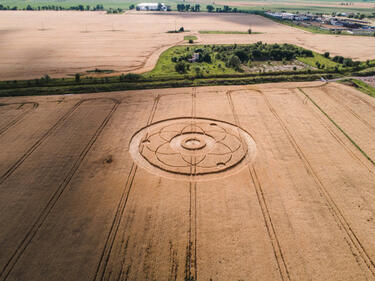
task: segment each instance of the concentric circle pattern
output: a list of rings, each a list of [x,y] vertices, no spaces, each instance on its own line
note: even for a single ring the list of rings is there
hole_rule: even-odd
[[[232,174],[236,172],[247,163],[255,158],[256,150],[255,142],[247,132],[232,124],[220,121],[203,118],[176,118],[155,123],[141,130],[134,135],[130,144],[130,152],[137,164],[142,167],[155,174],[162,176],[187,180],[208,180]]]

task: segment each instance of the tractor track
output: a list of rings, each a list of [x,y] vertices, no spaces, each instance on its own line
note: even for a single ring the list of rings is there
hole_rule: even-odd
[[[197,183],[194,179],[196,172],[196,165],[190,165],[190,172],[191,178],[189,182],[189,222],[188,241],[186,261],[185,276],[185,281],[196,281],[197,279],[197,225],[196,226],[197,214],[196,209],[197,199],[196,195]],[[191,114],[193,122],[195,122],[196,114],[196,88],[192,88],[192,105]],[[195,157],[192,157],[191,163],[196,163]],[[195,124],[192,125],[195,126]]]
[[[354,257],[359,255],[368,268],[371,273],[375,278],[375,265],[365,248],[355,233],[352,227],[348,221],[344,216],[342,212],[333,199],[316,172],[289,130],[281,118],[273,107],[264,93],[259,90],[255,90],[263,96],[268,107],[278,121],[293,147],[299,157],[302,161],[307,171],[312,177],[316,184],[322,197],[325,199],[331,213],[339,227],[343,230],[347,237],[347,241],[351,252]],[[353,251],[354,248],[357,251]]]
[[[359,164],[367,170],[373,175],[375,175],[375,172],[371,169],[372,168],[367,166],[365,162],[364,162],[351,150],[349,146],[344,143],[340,138],[324,121],[321,115],[310,107],[308,107],[308,110],[314,115],[321,125],[325,127],[330,134],[347,152],[355,161],[359,162]],[[298,93],[294,92],[295,94],[303,100],[303,99]],[[307,99],[307,97],[304,98]]]
[[[2,270],[0,274],[0,281],[5,281],[11,272],[15,265],[27,248],[46,219],[53,209],[59,199],[70,182],[83,161],[90,150],[108,123],[119,104],[119,102],[112,99],[100,98],[98,99],[104,100],[110,100],[114,102],[114,104],[111,110],[96,131],[88,143],[82,151],[72,167],[69,171],[67,175],[61,183],[39,215],[35,221],[32,226],[28,231],[23,239]],[[62,121],[67,119],[71,114],[74,111],[84,102],[94,100],[98,100],[96,99],[87,99],[79,102],[53,126],[53,129],[48,131],[50,133],[57,127],[56,124],[60,124]],[[43,140],[49,135],[49,133]]]
[[[351,114],[357,119],[361,122],[369,129],[374,132],[375,132],[375,127],[362,118],[362,117],[355,112],[348,106],[341,101],[336,97],[328,92],[326,89],[322,88],[320,89],[332,100],[341,105]]]
[[[114,99],[100,98],[91,98],[89,99],[84,99],[78,102],[66,113],[49,129],[18,159],[4,174],[0,176],[0,188],[3,183],[4,183],[6,179],[10,177],[25,160],[44,142],[56,129],[76,111],[79,106],[85,102],[95,100],[111,100],[115,102],[115,103],[119,103],[118,101]]]
[[[104,247],[101,254],[93,280],[98,281],[104,280],[107,269],[108,264],[112,251],[113,246],[122,220],[123,219],[125,210],[132,187],[137,170],[137,165],[133,162],[129,173],[125,182],[124,188],[121,195],[109,232],[106,239]],[[160,97],[159,95],[155,95],[154,103],[147,121],[147,125],[151,124],[155,114]],[[124,273],[122,267],[118,276],[122,276],[126,281],[128,277],[128,270]]]
[[[260,181],[253,164],[247,164],[249,174],[254,186],[257,197],[258,202],[261,210],[265,225],[270,241],[278,268],[280,276],[283,281],[291,280],[290,275],[279,240],[272,219],[263,191]],[[231,93],[235,91],[227,91],[228,102],[232,112],[236,125],[240,128],[240,121],[235,109],[231,94]]]
[[[26,104],[32,104],[32,108],[29,109],[21,113],[12,120],[7,124],[4,127],[0,128],[0,135],[1,135],[7,131],[9,129],[15,125],[19,122],[29,113],[34,109],[36,109],[39,105],[38,103],[32,102],[25,102],[21,103],[17,103],[1,104],[1,106],[5,106],[9,105],[20,104],[20,106],[19,108]]]

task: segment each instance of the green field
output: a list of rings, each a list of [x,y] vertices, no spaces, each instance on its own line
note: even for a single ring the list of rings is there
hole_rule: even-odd
[[[315,56],[311,57],[297,57],[298,60],[313,67],[317,67],[316,66],[317,61],[320,65],[324,65],[329,68],[333,68],[340,65],[338,63],[334,62],[330,59],[326,58],[322,55],[314,52],[313,55]]]
[[[264,45],[256,45],[260,43],[248,45],[218,45],[220,46],[233,46],[231,50],[218,51],[217,46],[211,45],[177,46],[173,47],[163,52],[160,57],[154,69],[142,75],[146,78],[182,77],[186,76],[193,77],[198,75],[200,76],[211,77],[223,75],[243,75],[246,68],[251,67],[256,67],[260,66],[269,67],[272,61],[263,58],[257,59],[249,59],[244,58],[244,61],[239,62],[237,68],[229,65],[230,57],[239,52],[241,55],[246,56],[246,51],[243,55],[243,50],[247,50],[253,52],[249,49],[270,48],[275,45],[276,50],[281,50],[285,47],[294,52],[303,49],[290,45],[266,44]],[[312,56],[297,56],[294,58],[314,68],[317,68],[317,62],[321,65],[325,65],[325,69],[334,69],[338,64],[327,58],[322,55],[311,52]],[[201,52],[200,55],[209,54],[211,62],[200,61],[191,63],[187,62],[189,56],[196,52]],[[179,73],[176,69],[176,64],[180,62],[186,65],[186,71]],[[292,60],[283,59],[279,58],[274,61],[278,60],[280,65],[288,63],[293,64]],[[257,52],[261,54],[262,50]]]
[[[175,69],[175,63],[171,61],[173,57],[186,55],[192,51],[203,46],[177,46],[169,49],[162,53],[154,69],[149,72],[144,74],[145,77],[166,77],[173,76],[180,77],[185,75],[179,73]],[[212,55],[212,63],[207,63],[203,62],[201,63],[195,63],[191,65],[190,70],[187,71],[186,75],[195,75],[195,68],[198,67],[202,73],[207,74],[215,75],[220,74],[233,74],[238,73],[233,69],[225,67],[224,63],[216,59]]]

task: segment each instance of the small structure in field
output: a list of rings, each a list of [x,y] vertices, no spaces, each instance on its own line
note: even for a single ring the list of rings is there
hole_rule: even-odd
[[[200,60],[199,59],[200,54],[198,53],[194,53],[192,58],[188,60],[190,63],[196,62]]]
[[[163,3],[141,3],[137,5],[136,8],[137,11],[167,11],[167,6]]]

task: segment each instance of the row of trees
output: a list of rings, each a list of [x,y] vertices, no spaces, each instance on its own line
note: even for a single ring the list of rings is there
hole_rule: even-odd
[[[358,61],[354,61],[350,58],[345,58],[342,56],[336,56],[332,58],[333,61],[343,65],[345,67],[355,67],[359,66],[360,62]]]
[[[207,5],[206,8],[208,12],[226,13],[233,13],[242,12],[236,8],[232,8],[226,5],[223,8],[217,7],[216,8],[212,5]]]
[[[41,10],[52,10],[56,11],[63,10],[67,10],[88,11],[100,11],[104,10],[104,6],[101,4],[96,4],[98,5],[92,7],[89,5],[83,6],[85,5],[80,5],[68,7],[66,7],[55,5],[49,5],[34,7],[29,4],[25,7],[27,8],[20,9],[16,6],[13,7],[7,6],[0,4],[0,10],[27,10],[31,11],[36,10],[40,11]]]
[[[177,10],[180,12],[190,12],[188,11],[195,12],[200,12],[200,5],[198,4],[194,5],[186,4],[177,4]]]

